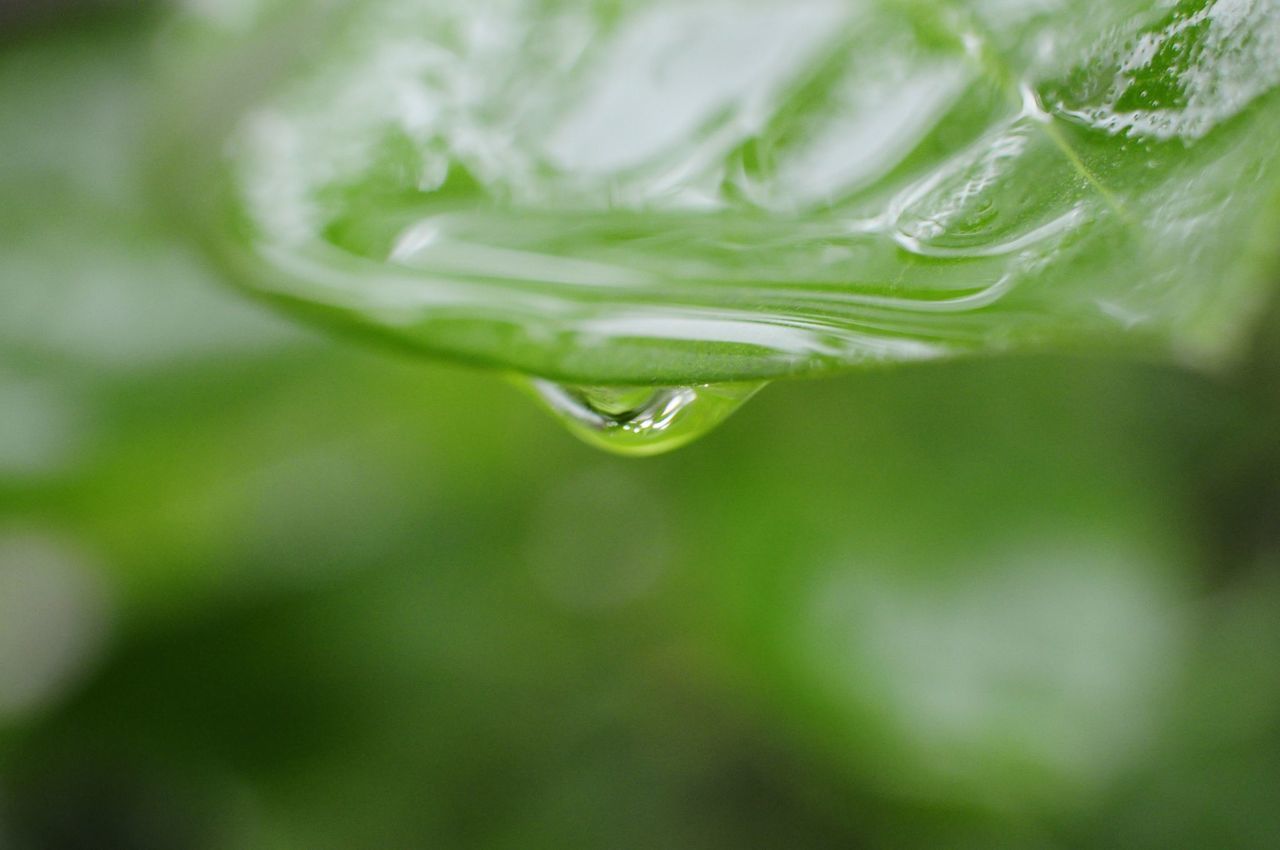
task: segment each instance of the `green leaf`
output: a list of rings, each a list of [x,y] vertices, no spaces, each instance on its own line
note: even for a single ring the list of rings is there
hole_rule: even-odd
[[[577,0],[382,0],[357,4],[236,4],[242,13],[188,21],[175,40],[175,132],[162,182],[229,276],[299,314],[424,352],[579,385],[662,386],[748,381],[976,352],[1113,347],[1212,367],[1232,356],[1275,275],[1280,214],[1280,1],[1268,0],[1077,2],[778,0]]]

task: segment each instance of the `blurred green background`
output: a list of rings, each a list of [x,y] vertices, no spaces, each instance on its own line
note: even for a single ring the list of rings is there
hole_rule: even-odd
[[[1232,375],[1202,377],[1155,365],[1041,356],[923,366],[772,386],[717,433],[678,454],[647,461],[618,460],[579,444],[499,377],[378,353],[293,326],[222,286],[180,245],[145,197],[148,49],[155,9],[0,2],[0,848],[873,848],[1277,848],[1280,832],[1280,322],[1266,322],[1251,355]]]

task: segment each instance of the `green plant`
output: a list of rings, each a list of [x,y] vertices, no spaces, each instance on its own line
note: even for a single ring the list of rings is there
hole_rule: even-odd
[[[165,183],[205,244],[232,277],[294,312],[424,352],[535,376],[535,390],[571,424],[622,451],[650,451],[678,444],[717,423],[758,385],[709,392],[706,387],[977,352],[1111,347],[1166,354],[1196,366],[1229,361],[1276,272],[1280,176],[1280,7],[1272,0],[1131,1],[1011,5],[991,2],[584,2],[382,0],[362,4],[260,3],[254,19],[192,19],[182,31],[173,141]]]

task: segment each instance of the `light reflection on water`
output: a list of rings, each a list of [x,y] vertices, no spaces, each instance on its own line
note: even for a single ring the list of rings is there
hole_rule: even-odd
[[[1158,342],[1184,333],[1200,303],[1185,286],[1171,300],[1150,296],[1147,280],[1199,278],[1166,249],[1206,193],[1226,188],[1244,218],[1259,192],[1234,157],[1269,169],[1276,154],[1245,148],[1248,125],[1237,120],[1280,81],[1275,0],[1189,0],[1175,8],[1138,0],[1072,9],[1073,28],[1059,26],[1064,4],[975,3],[938,9],[835,0],[544,4],[514,0],[417,4],[383,0],[342,10],[326,38],[339,47],[319,62],[306,61],[233,107],[205,194],[230,200],[206,218],[226,231],[211,239],[229,271],[252,287],[323,318],[356,325],[422,350],[568,383],[669,386],[693,377],[709,383],[823,372],[857,365],[1144,332]],[[1211,187],[1204,175],[1221,162],[1233,162],[1236,176]]]

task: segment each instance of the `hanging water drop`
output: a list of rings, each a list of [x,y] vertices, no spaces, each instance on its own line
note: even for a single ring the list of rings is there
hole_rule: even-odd
[[[618,454],[637,456],[656,455],[679,448],[714,429],[764,386],[761,382],[664,387],[592,387],[565,385],[542,379],[529,379],[528,385],[539,400],[577,436],[590,444]]]

